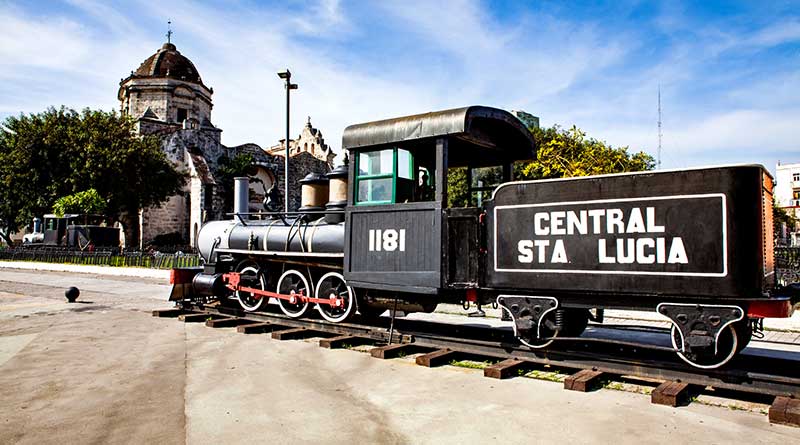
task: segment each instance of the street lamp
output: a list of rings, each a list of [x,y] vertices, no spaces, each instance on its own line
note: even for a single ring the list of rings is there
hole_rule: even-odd
[[[285,182],[284,205],[284,211],[289,212],[289,170],[288,166],[290,153],[289,143],[290,129],[290,90],[297,89],[299,85],[291,83],[291,73],[288,68],[285,71],[277,73],[278,77],[285,80],[286,96],[286,126],[285,145],[286,149],[285,158],[285,170],[284,178]]]

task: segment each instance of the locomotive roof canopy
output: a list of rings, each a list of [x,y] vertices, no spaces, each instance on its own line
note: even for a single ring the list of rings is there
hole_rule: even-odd
[[[344,129],[342,147],[348,150],[355,150],[392,144],[416,150],[419,156],[422,148],[429,148],[432,155],[434,151],[436,138],[445,136],[449,138],[448,151],[448,164],[455,167],[468,165],[472,166],[499,165],[514,161],[534,159],[537,148],[530,132],[515,116],[504,110],[481,106],[465,107],[352,125]]]

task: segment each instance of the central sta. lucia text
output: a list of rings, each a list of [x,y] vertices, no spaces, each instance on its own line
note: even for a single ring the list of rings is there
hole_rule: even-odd
[[[594,209],[590,210],[539,212],[534,214],[534,235],[539,236],[581,235],[596,234],[657,234],[665,232],[665,227],[656,224],[655,207],[640,208],[633,207],[626,219],[622,209]],[[602,264],[688,264],[688,259],[682,237],[667,238],[663,236],[654,237],[618,238],[616,240],[598,239],[598,262]],[[518,241],[518,262],[523,263],[568,263],[569,259],[562,239],[528,239]],[[609,249],[609,240],[611,245],[614,249]]]

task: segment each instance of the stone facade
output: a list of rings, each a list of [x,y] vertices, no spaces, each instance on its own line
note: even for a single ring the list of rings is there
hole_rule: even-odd
[[[139,239],[139,247],[147,246],[155,240],[171,244],[187,244],[194,246],[197,234],[203,223],[210,220],[230,218],[225,215],[233,209],[226,208],[223,193],[232,193],[232,184],[217,183],[218,170],[224,162],[241,154],[250,154],[254,160],[250,189],[250,211],[263,211],[262,203],[266,191],[276,183],[282,193],[284,181],[284,158],[277,156],[255,144],[245,144],[229,148],[221,143],[221,130],[212,124],[211,117],[213,89],[204,85],[194,65],[170,43],[165,43],[158,51],[143,62],[141,66],[128,77],[121,80],[118,95],[121,112],[136,118],[136,128],[139,134],[158,136],[166,156],[181,170],[189,173],[189,179],[183,191],[159,207],[139,211],[137,227],[126,227],[126,239]],[[310,121],[298,140],[305,144],[311,140],[311,146],[306,150],[291,154],[289,164],[290,178],[294,183],[310,172],[327,173],[335,156],[324,142],[320,131],[311,127]],[[290,187],[290,211],[301,207],[299,186]]]
[[[309,116],[307,122],[297,139],[290,139],[289,143],[290,153],[290,158],[306,153],[319,160],[326,162],[332,168],[335,155],[329,146],[326,144],[321,131],[312,126],[310,117]],[[266,149],[267,153],[271,155],[285,157],[286,150],[285,139],[281,139],[278,144]]]

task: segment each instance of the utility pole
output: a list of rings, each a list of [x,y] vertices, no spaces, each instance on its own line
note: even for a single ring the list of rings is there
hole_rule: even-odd
[[[661,169],[662,140],[662,119],[661,100],[660,83],[658,86],[658,141],[657,164],[657,169]]]
[[[285,183],[284,204],[284,211],[288,213],[289,209],[289,165],[290,149],[289,145],[290,127],[290,90],[298,88],[298,84],[291,84],[291,73],[288,68],[283,72],[277,73],[280,78],[285,80],[286,96],[286,124],[285,147],[285,158],[284,179]]]

